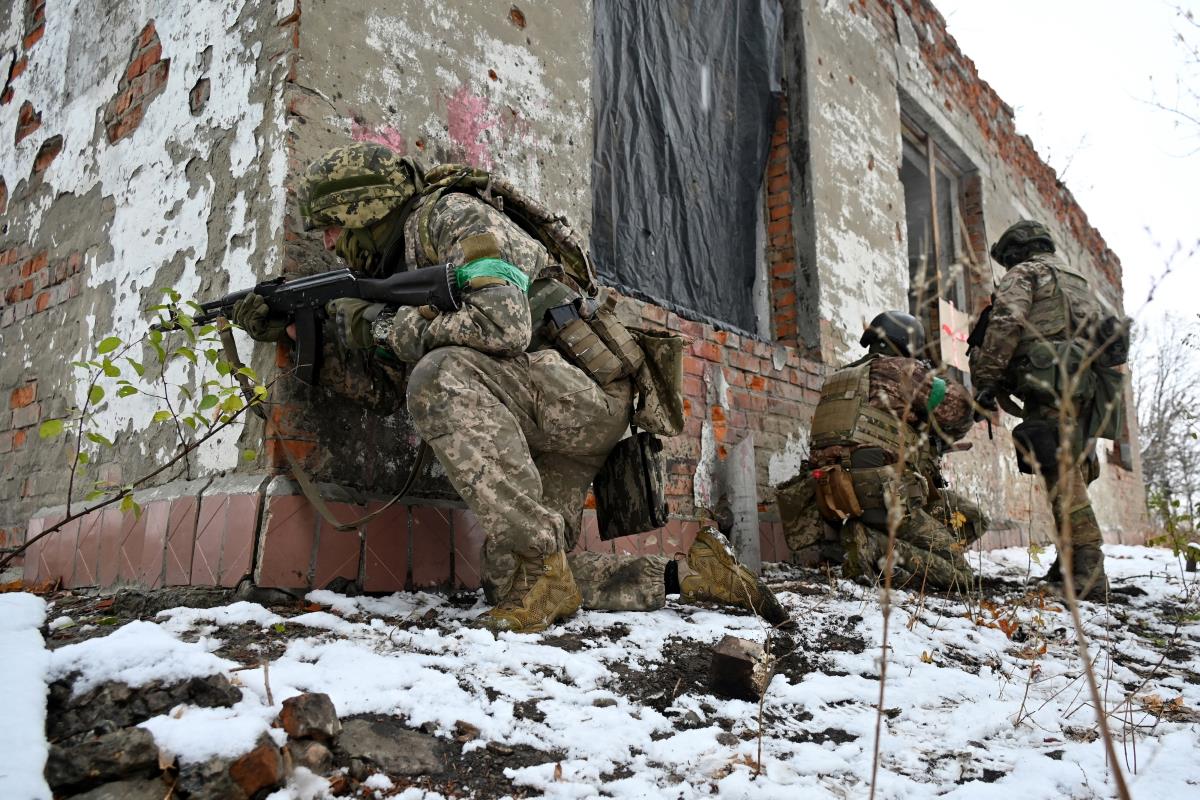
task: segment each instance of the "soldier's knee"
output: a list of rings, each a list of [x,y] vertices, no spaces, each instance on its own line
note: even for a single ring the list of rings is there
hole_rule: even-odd
[[[445,347],[432,350],[419,360],[409,373],[406,391],[407,407],[417,432],[426,439],[435,438],[449,431],[443,429],[453,418],[456,404],[449,399],[455,387],[462,384],[461,374],[465,373],[467,348]]]

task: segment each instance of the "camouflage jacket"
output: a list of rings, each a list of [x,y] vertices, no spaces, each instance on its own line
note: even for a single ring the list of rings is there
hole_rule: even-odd
[[[918,431],[929,430],[931,436],[937,435],[948,444],[960,440],[971,428],[974,421],[970,395],[961,384],[947,378],[945,396],[932,412],[932,419],[926,411],[935,378],[939,377],[934,369],[925,362],[914,359],[881,355],[871,362],[869,378],[870,405],[903,420]],[[815,450],[809,457],[815,466],[840,462],[850,448],[838,445]]]
[[[478,198],[464,193],[449,193],[442,195],[431,195],[411,213],[405,224],[406,262],[411,269],[445,263],[461,264],[471,260],[476,249],[482,248],[517,267],[533,281],[552,263],[547,250],[502,213]],[[466,293],[461,310],[427,319],[415,308],[403,307],[396,312],[388,339],[392,349],[401,361],[413,364],[433,348],[451,345],[465,346],[490,355],[513,356],[525,351],[530,343],[532,331],[528,297],[519,287],[506,284]],[[419,230],[422,216],[427,219],[427,238],[422,240]]]
[[[972,380],[978,389],[991,388],[1014,382],[1009,370],[1020,345],[1032,334],[1030,314],[1035,302],[1043,299],[1054,287],[1056,270],[1069,268],[1058,256],[1053,254],[1038,254],[1009,269],[1000,282],[994,296],[991,316],[982,345],[970,354],[970,369]],[[1086,309],[1077,309],[1078,313],[1094,316],[1097,312],[1094,300],[1088,300]]]

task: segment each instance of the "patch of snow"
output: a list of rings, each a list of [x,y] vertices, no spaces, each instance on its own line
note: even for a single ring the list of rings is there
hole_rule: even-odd
[[[369,776],[363,781],[363,785],[370,789],[384,791],[392,789],[394,785],[387,775],[380,773],[376,773]]]
[[[74,620],[69,616],[64,615],[55,618],[49,622],[47,626],[50,631],[54,631],[74,625]]]
[[[0,682],[5,691],[4,722],[0,727],[0,797],[35,800],[50,800],[52,794],[42,775],[48,752],[45,730],[47,685],[46,676],[50,660],[39,630],[45,619],[46,604],[42,599],[27,593],[0,594]]]
[[[106,681],[119,681],[135,688],[156,681],[176,682],[195,677],[203,677],[232,668],[234,663],[208,652],[209,641],[203,638],[197,642],[182,642],[164,627],[145,621],[133,621],[105,636],[62,647],[50,655],[49,680],[56,680],[77,672],[79,676],[74,685],[74,694],[79,695]]]
[[[725,634],[765,642],[769,631],[752,617],[672,602],[656,613],[583,612],[542,635],[492,633],[467,626],[482,606],[463,608],[426,593],[364,599],[314,591],[307,598],[331,609],[287,618],[289,645],[270,665],[271,705],[260,668],[236,672],[244,698],[231,709],[180,708],[144,723],[161,745],[187,762],[247,751],[268,727],[282,700],[304,691],[328,693],[340,717],[368,712],[401,716],[414,728],[429,722],[435,735],[450,739],[459,720],[480,729],[466,752],[494,743],[551,753],[547,763],[504,770],[519,790],[557,798],[610,797],[862,797],[869,791],[876,724],[882,724],[877,798],[1047,798],[1112,796],[1115,790],[1101,741],[1075,741],[1067,729],[1094,726],[1068,615],[1057,600],[1026,593],[1022,583],[1036,566],[1025,549],[970,553],[981,574],[1003,586],[991,595],[996,608],[1020,621],[1022,636],[1010,638],[976,596],[969,609],[959,598],[894,590],[881,720],[879,715],[882,627],[878,590],[772,564],[771,580],[796,580],[797,591],[779,592],[800,627],[790,635],[806,666],[778,670],[760,706],[711,696],[703,686],[680,680],[680,660],[695,658]],[[1152,694],[1200,709],[1200,686],[1186,678],[1196,674],[1200,587],[1168,550],[1105,545],[1114,602],[1081,604],[1092,655],[1110,709],[1122,765],[1135,796],[1182,796],[1193,779],[1198,723],[1154,717],[1137,698]],[[269,624],[271,611],[236,602],[221,609],[164,612],[155,623],[131,623],[104,638],[62,648],[53,658],[83,671],[85,679],[150,672],[145,662],[171,664],[154,672],[176,672],[202,658],[216,670],[233,666],[179,637],[196,635],[195,625]],[[311,774],[298,773],[273,799],[323,797],[329,785]],[[412,787],[398,797],[441,797]],[[1132,703],[1122,704],[1129,687],[1138,687]],[[390,792],[381,780],[370,791]]]

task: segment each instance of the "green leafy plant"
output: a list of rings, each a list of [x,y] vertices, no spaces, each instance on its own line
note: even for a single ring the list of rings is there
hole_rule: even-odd
[[[147,309],[156,316],[153,326],[138,339],[127,341],[115,335],[102,338],[90,360],[72,362],[81,405],[69,408],[64,416],[43,421],[37,431],[41,440],[70,437],[70,471],[63,518],[0,560],[0,569],[35,542],[58,531],[69,522],[114,504],[123,512],[142,514],[134,493],[177,465],[181,476],[191,477],[190,454],[252,409],[259,414],[270,393],[253,369],[242,364],[231,347],[226,347],[218,324],[195,325],[196,313],[202,310],[197,303],[183,300],[178,290],[162,289],[163,301]],[[101,429],[101,414],[114,404],[131,403],[135,397],[152,399],[154,408],[146,427],[169,425],[176,443],[172,456],[131,481],[114,483],[95,476],[94,467],[118,447],[115,433]],[[241,457],[250,461],[258,456],[255,450],[244,450]]]

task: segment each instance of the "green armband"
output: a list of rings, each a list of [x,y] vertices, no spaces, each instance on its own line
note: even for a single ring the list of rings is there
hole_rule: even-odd
[[[518,287],[522,292],[527,294],[530,286],[530,279],[526,274],[510,263],[500,258],[478,258],[458,268],[456,278],[459,289],[465,288],[470,279],[484,277],[499,278]]]
[[[927,412],[931,413],[941,404],[945,397],[947,392],[947,384],[945,380],[936,376],[932,381],[932,384],[926,408]]]

